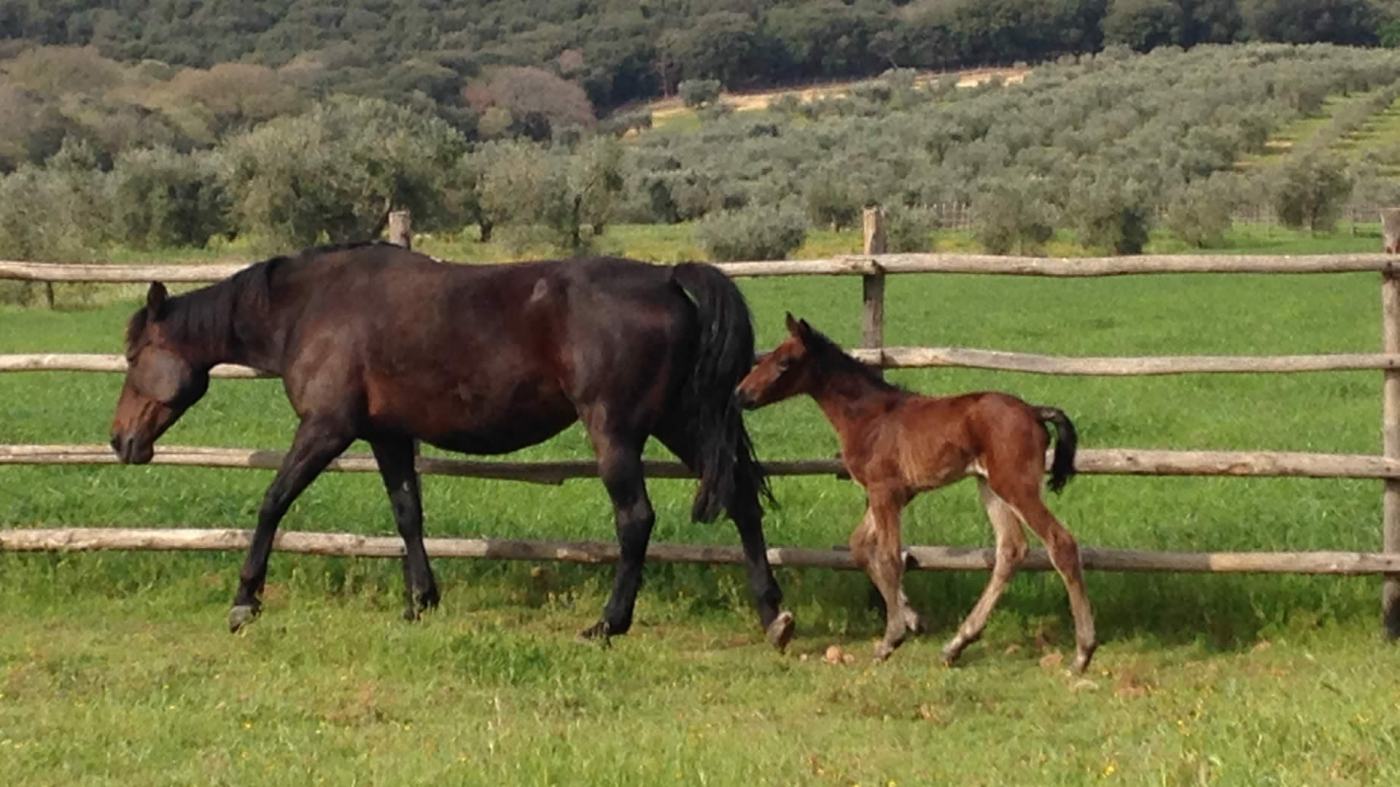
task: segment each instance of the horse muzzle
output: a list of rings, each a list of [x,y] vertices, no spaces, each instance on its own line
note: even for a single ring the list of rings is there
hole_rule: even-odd
[[[153,459],[154,448],[152,443],[138,440],[133,436],[129,435],[113,435],[110,443],[121,464],[145,465]]]

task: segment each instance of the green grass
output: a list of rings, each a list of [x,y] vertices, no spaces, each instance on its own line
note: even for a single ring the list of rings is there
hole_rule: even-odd
[[[596,618],[611,580],[609,568],[437,561],[445,607],[420,626],[398,622],[400,571],[392,562],[274,555],[264,618],[238,638],[222,631],[241,556],[196,554],[0,555],[0,784],[408,782],[471,783],[1079,783],[1106,778],[1132,783],[1390,783],[1400,774],[1398,654],[1376,635],[1377,582],[1369,579],[1098,574],[1088,577],[1104,646],[1085,684],[1064,676],[1055,660],[1073,647],[1063,590],[1052,575],[1020,575],[963,668],[937,667],[937,648],[981,592],[982,574],[918,574],[908,587],[934,630],[879,668],[866,663],[880,625],[859,575],[785,569],[779,575],[800,626],[792,654],[779,658],[760,642],[738,568],[650,566],[634,632],[606,651],[574,643],[573,633]],[[1164,276],[1065,281],[959,276],[892,277],[887,287],[887,342],[896,345],[956,345],[1076,355],[1361,352],[1379,349],[1378,280],[1369,274],[1320,277]],[[1376,452],[1381,381],[1371,373],[1106,379],[927,370],[891,372],[894,380],[931,393],[998,387],[1069,411],[1086,446]],[[1360,481],[1082,477],[1050,503],[1084,544],[1153,549],[1375,549],[1379,544],[1380,484]],[[269,472],[186,468],[0,467],[0,526],[250,526]],[[424,500],[431,535],[610,539],[607,496],[593,480],[548,487],[428,477]],[[0,443],[103,443],[121,378],[107,374],[0,375]],[[295,421],[275,381],[221,381],[165,438],[169,444],[285,447]],[[0,306],[0,352],[115,352],[136,293],[56,312]],[[778,479],[766,530],[772,543],[824,547],[843,542],[863,510],[859,488],[834,479]],[[856,279],[745,280],[762,346],[780,338],[784,310],[802,314],[846,344],[858,336],[860,288]],[[367,475],[324,475],[290,512],[285,528],[387,534],[393,529],[379,481]],[[991,535],[968,485],[920,498],[905,517],[909,543],[989,544]],[[833,455],[837,443],[813,405],[794,400],[749,417],[760,454],[773,459]],[[692,483],[653,481],[658,541],[735,544],[732,527],[687,524]],[[1231,251],[1372,251],[1377,238],[1344,234],[1315,238],[1245,229],[1231,236]],[[680,242],[677,228],[617,228],[664,259]],[[520,457],[588,457],[587,441],[576,428]],[[825,665],[820,654],[833,643],[858,657],[853,665]],[[819,240],[849,246],[851,234]]]

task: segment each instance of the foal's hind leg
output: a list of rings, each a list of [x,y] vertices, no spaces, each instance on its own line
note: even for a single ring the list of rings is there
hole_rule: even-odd
[[[1044,504],[1037,485],[1027,490],[1005,491],[1013,496],[1008,499],[1030,528],[1045,542],[1052,563],[1062,578],[1067,590],[1076,631],[1077,655],[1072,667],[1074,672],[1081,673],[1086,669],[1097,647],[1094,621],[1084,582],[1080,555],[1076,541]]]
[[[904,564],[900,538],[900,512],[903,504],[888,495],[871,493],[866,515],[861,524],[851,536],[850,545],[855,562],[864,569],[883,597],[886,605],[886,630],[881,642],[875,646],[875,660],[885,660],[902,644],[911,629],[908,606],[902,587]]]
[[[1027,544],[1020,519],[1010,505],[993,492],[984,478],[978,478],[979,494],[996,537],[995,561],[989,581],[980,598],[955,635],[942,649],[943,662],[951,667],[966,647],[980,638],[990,615],[1027,551]]]
[[[440,597],[423,542],[423,519],[419,478],[415,467],[413,442],[406,437],[372,439],[371,444],[393,511],[394,518],[405,545],[403,565],[406,601],[404,616],[406,620],[417,620],[422,612],[437,607]]]

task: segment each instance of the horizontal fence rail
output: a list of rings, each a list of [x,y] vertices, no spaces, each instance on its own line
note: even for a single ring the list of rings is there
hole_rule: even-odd
[[[1186,451],[1135,449],[1081,449],[1076,455],[1076,472],[1091,475],[1217,476],[1381,479],[1400,479],[1400,459],[1364,455],[1286,452]],[[524,481],[548,484],[598,476],[595,460],[510,462],[418,457],[418,469],[422,474]],[[285,452],[236,448],[158,446],[151,465],[239,469],[278,469]],[[108,445],[0,445],[0,465],[114,465],[120,462]],[[774,476],[844,475],[844,466],[836,458],[763,462],[765,469]],[[341,472],[378,472],[372,455],[346,454],[333,461],[328,469]],[[694,478],[682,463],[674,461],[649,461],[644,464],[648,478]]]
[[[1126,572],[1281,573],[1364,576],[1400,571],[1400,554],[1341,552],[1280,553],[1276,552],[1150,552],[1137,550],[1081,548],[1081,556],[1085,569]],[[240,551],[248,549],[253,531],[236,529],[86,528],[0,530],[0,552],[173,551]],[[617,562],[620,551],[616,544],[590,541],[551,541],[479,538],[424,538],[429,557],[566,562],[592,564]],[[275,536],[274,547],[283,552],[328,556],[376,558],[397,558],[405,554],[401,538],[332,533],[284,532]],[[908,569],[954,571],[991,570],[995,559],[994,549],[972,547],[912,546],[904,550]],[[740,547],[654,543],[648,546],[647,561],[677,563],[744,564],[744,555]],[[777,566],[854,570],[858,568],[849,550],[771,547],[766,551],[770,563]],[[1017,570],[1054,570],[1046,551],[1033,548]]]
[[[1346,478],[1383,480],[1383,553],[1327,552],[1190,553],[1083,548],[1084,567],[1111,571],[1273,572],[1384,576],[1383,615],[1389,635],[1400,636],[1400,257],[1377,254],[1269,256],[1197,255],[1067,258],[1009,257],[973,254],[885,254],[884,213],[879,207],[865,210],[863,253],[821,259],[723,263],[716,266],[732,277],[801,276],[859,276],[862,281],[861,348],[853,353],[865,363],[888,369],[954,367],[1037,374],[1114,376],[1233,373],[1291,373],[1371,370],[1383,373],[1383,456],[1255,451],[1195,451],[1088,449],[1078,452],[1077,471],[1103,475]],[[1322,274],[1355,272],[1381,273],[1383,352],[1266,356],[1069,357],[971,348],[885,346],[885,281],[891,275],[930,273],[1082,278],[1148,274]],[[0,552],[123,549],[176,550],[243,550],[251,535],[241,530],[0,529]],[[46,282],[52,307],[54,282],[143,283],[154,281],[195,284],[220,281],[250,264],[138,265],[64,264],[0,261],[0,279]],[[478,539],[427,539],[428,551],[435,556],[604,563],[617,560],[617,546],[604,543]],[[502,462],[420,457],[417,464],[423,473],[556,484],[597,475],[595,461]],[[324,533],[284,533],[277,540],[279,550],[311,554],[382,557],[403,555],[400,539]],[[153,464],[221,468],[277,469],[285,456],[280,451],[162,446],[156,450]],[[108,465],[118,461],[106,445],[0,445],[0,465]],[[124,372],[126,361],[116,354],[0,354],[0,372],[72,371]],[[909,567],[932,570],[987,570],[994,560],[991,549],[923,546],[908,549]],[[740,563],[743,555],[737,547],[653,544],[648,558],[664,562]],[[768,550],[774,565],[854,569],[848,551],[779,547]],[[830,476],[845,472],[835,458],[766,462],[774,476]],[[378,469],[370,455],[344,455],[332,464],[333,471],[372,472]],[[692,475],[680,462],[655,461],[645,465],[650,478],[686,478]],[[1381,211],[1385,248],[1400,245],[1400,210]],[[273,376],[247,367],[223,365],[211,371],[216,378],[245,378]],[[1025,567],[1042,571],[1051,567],[1043,551],[1032,551]],[[410,245],[406,230],[396,242]]]
[[[1328,354],[1281,356],[1169,356],[1147,357],[1069,357],[965,348],[911,347],[887,347],[880,349],[854,349],[851,354],[867,364],[885,369],[958,368],[1005,371],[1047,375],[1100,376],[1148,376],[1227,373],[1303,373],[1310,372],[1400,369],[1400,354]],[[61,371],[123,373],[128,366],[122,355],[41,353],[37,354],[0,354],[0,372],[28,372]],[[278,375],[232,364],[220,364],[211,370],[211,377],[237,379],[272,378]]]
[[[852,275],[949,273],[1059,277],[1093,277],[1147,274],[1195,273],[1293,273],[1400,272],[1396,257],[1379,254],[1288,255],[1261,257],[1229,255],[1154,255],[1150,256],[1053,258],[960,254],[881,254],[877,255],[849,255],[820,259],[719,263],[715,265],[731,277],[811,275]],[[219,281],[249,266],[244,263],[226,264],[131,265],[0,261],[0,279],[47,282],[145,283],[152,281],[202,283]]]

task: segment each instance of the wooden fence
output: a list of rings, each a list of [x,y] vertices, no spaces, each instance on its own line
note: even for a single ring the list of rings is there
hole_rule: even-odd
[[[1388,635],[1400,637],[1400,258],[1375,253],[1314,256],[1231,256],[1185,255],[1059,259],[957,254],[885,254],[881,212],[866,210],[864,254],[816,260],[729,263],[718,266],[732,277],[785,276],[860,276],[862,281],[862,360],[882,368],[958,367],[1060,375],[1153,375],[1215,373],[1286,373],[1361,370],[1381,370],[1383,451],[1379,456],[1307,453],[1088,449],[1080,452],[1078,469],[1087,474],[1351,478],[1379,479],[1384,483],[1381,553],[1177,553],[1085,549],[1085,567],[1121,571],[1241,571],[1383,576],[1383,617]],[[1092,277],[1184,273],[1325,274],[1348,272],[1379,272],[1382,306],[1382,353],[1262,356],[1065,357],[965,348],[889,347],[884,344],[884,284],[890,275],[951,273],[1051,277]],[[249,535],[241,530],[113,530],[82,528],[0,530],[0,551],[127,549],[244,549]],[[235,273],[242,265],[89,265],[0,261],[0,279],[46,282],[214,282]],[[616,547],[603,543],[459,539],[429,539],[430,555],[603,563],[616,559]],[[420,457],[419,466],[424,473],[549,483],[597,475],[594,463],[585,461],[515,463]],[[278,548],[305,553],[383,557],[403,554],[398,540],[337,534],[285,533],[279,537]],[[204,467],[273,469],[282,457],[276,451],[161,446],[153,463]],[[66,371],[123,372],[126,366],[121,355],[0,354],[0,372]],[[0,464],[114,464],[116,460],[107,445],[32,446],[0,445]],[[953,571],[990,568],[990,550],[946,547],[909,547],[910,567]],[[664,561],[730,563],[741,560],[737,548],[653,544],[648,558]],[[774,564],[847,569],[855,567],[844,551],[776,547],[769,551]],[[773,475],[841,475],[839,462],[825,459],[768,463]],[[335,471],[368,472],[376,469],[371,456],[346,455],[332,464]],[[657,478],[689,477],[688,471],[677,462],[648,462],[647,475]],[[222,365],[213,376],[239,378],[262,376],[253,369]],[[1387,236],[1400,231],[1399,210],[1383,218]],[[1049,568],[1043,552],[1032,552],[1027,568]],[[391,223],[407,246],[406,219]]]

